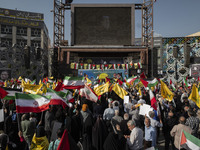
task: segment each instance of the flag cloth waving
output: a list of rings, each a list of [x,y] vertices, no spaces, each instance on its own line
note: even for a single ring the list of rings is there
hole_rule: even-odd
[[[2,99],[9,93],[7,92],[3,89],[0,87],[0,99]]]
[[[64,79],[63,84],[65,89],[79,89],[84,87],[85,86],[84,81],[85,83],[85,78],[83,77],[72,77],[66,76]]]
[[[150,87],[155,87],[158,83],[158,81],[155,77],[153,80],[148,82],[148,86],[150,90],[152,88]]]
[[[184,148],[188,150],[200,150],[200,139],[199,139],[183,130],[181,135],[180,148]]]
[[[198,107],[200,108],[200,99],[198,90],[195,84],[193,84],[192,89],[192,91],[188,99],[189,99],[195,102]]]
[[[22,93],[21,90],[22,89],[17,89],[7,88],[3,88],[8,94],[2,99],[7,100],[15,100],[15,93]]]
[[[153,107],[156,111],[157,109],[157,102],[153,93],[150,88],[149,93],[151,103],[151,107]]]
[[[94,102],[97,102],[98,98],[98,96],[94,93],[92,89],[86,85],[85,86],[85,87],[81,89],[80,90],[80,95],[82,96],[84,96],[87,97],[85,98]]]
[[[30,149],[33,150],[47,150],[49,146],[49,144],[48,140],[46,136],[40,137],[36,137],[36,133],[35,133],[32,139],[31,145]]]
[[[125,96],[129,93],[126,91],[117,84],[116,83],[112,89],[121,99],[124,99],[124,95]]]
[[[133,83],[137,78],[137,76],[133,76],[129,78],[128,78],[126,82],[132,85]]]
[[[53,105],[62,105],[64,109],[66,106],[72,107],[71,106],[71,104],[67,103],[66,99],[64,98],[66,95],[66,93],[59,91],[61,92],[58,92],[52,89],[48,88],[47,87],[47,91],[46,95],[52,97],[50,99],[50,103],[48,104]]]
[[[43,85],[44,84],[36,85],[29,84],[25,84],[23,85],[24,91],[25,92],[32,94],[38,94],[38,93],[42,87]]]
[[[15,97],[16,97],[15,101],[16,105],[16,109],[17,113],[26,113],[33,112],[37,113],[47,110],[49,108],[50,98],[50,97],[43,96],[34,94],[29,94],[15,93]]]
[[[170,80],[170,84],[174,92],[175,90],[176,92],[176,89],[173,83],[172,82],[171,78]]]
[[[173,101],[172,100],[174,96],[174,94],[172,93],[164,82],[160,80],[161,84],[161,96],[167,100],[169,101]]]
[[[140,80],[146,89],[147,85],[148,87],[148,82],[142,79],[140,79]]]
[[[186,78],[185,76],[183,82],[185,86],[186,87],[188,88],[189,86]]]
[[[108,92],[109,86],[109,82],[108,82],[104,84],[94,88],[94,92],[99,96],[107,92]]]
[[[57,150],[70,150],[70,146],[68,134],[67,130],[65,129],[59,144]]]

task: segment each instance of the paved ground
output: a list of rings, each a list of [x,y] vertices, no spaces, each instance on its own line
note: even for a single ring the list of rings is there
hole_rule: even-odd
[[[160,131],[160,135],[158,140],[158,144],[157,147],[158,145],[157,149],[160,150],[164,150],[165,148],[165,141],[164,136],[162,132],[162,128]],[[172,150],[171,145],[170,143],[170,149],[168,150]]]

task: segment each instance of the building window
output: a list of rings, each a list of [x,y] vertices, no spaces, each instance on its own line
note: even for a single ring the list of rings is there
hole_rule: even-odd
[[[17,35],[27,36],[27,28],[25,27],[17,27]]]
[[[12,26],[8,25],[1,25],[1,33],[4,34],[12,34]]]
[[[35,28],[31,28],[31,36],[36,37],[41,37],[41,29]]]
[[[1,46],[4,47],[11,47],[12,45],[12,39],[6,38],[1,38]]]
[[[32,40],[31,43],[31,47],[41,47],[41,41],[36,41]]]
[[[21,39],[17,39],[17,45],[21,47],[25,47],[27,44],[27,40]]]

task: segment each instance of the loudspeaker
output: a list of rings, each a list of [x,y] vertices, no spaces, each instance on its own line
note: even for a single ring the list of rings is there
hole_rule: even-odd
[[[184,65],[185,67],[189,67],[190,63],[190,54],[191,48],[189,43],[184,43]]]
[[[178,53],[179,47],[177,46],[173,46],[173,55],[176,59],[178,57]]]
[[[194,64],[200,64],[200,57],[194,57]]]
[[[24,55],[25,65],[26,69],[29,69],[30,67],[30,47],[26,46],[25,45],[24,51]]]

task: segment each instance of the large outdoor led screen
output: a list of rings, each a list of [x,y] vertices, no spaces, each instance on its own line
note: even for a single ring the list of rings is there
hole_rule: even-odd
[[[90,4],[88,8],[87,5],[82,6],[82,7],[74,5],[73,9],[72,10],[72,45],[133,45],[134,41],[135,32],[134,31],[134,5],[127,5],[123,6],[117,5],[104,5],[106,6],[98,5],[94,5],[94,7],[93,8]]]

